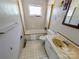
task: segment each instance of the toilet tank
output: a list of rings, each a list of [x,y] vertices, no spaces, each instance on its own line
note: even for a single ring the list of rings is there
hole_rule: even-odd
[[[53,35],[57,33],[53,30],[49,29],[47,32],[48,35]]]

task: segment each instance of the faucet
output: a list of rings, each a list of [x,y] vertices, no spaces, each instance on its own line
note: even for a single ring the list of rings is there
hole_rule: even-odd
[[[68,46],[69,44],[69,42],[67,41],[61,41]]]

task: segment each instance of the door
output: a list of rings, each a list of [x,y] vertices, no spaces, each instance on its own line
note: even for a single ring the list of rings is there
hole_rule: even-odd
[[[18,59],[19,56],[19,52],[20,48],[19,50],[20,44],[20,29],[18,27],[20,26],[15,25],[17,26],[13,28],[3,34],[0,34],[0,59]]]
[[[23,7],[25,20],[24,19],[25,25],[26,30],[39,29],[44,29],[45,28],[46,18],[46,12],[47,4],[47,0],[22,0]]]

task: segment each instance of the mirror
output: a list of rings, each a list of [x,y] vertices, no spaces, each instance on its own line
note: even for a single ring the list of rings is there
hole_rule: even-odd
[[[63,22],[63,24],[71,27],[78,28],[79,30],[79,1],[78,0],[76,1],[71,1],[71,3],[70,3],[65,16]],[[78,2],[78,3],[77,4],[77,2]]]

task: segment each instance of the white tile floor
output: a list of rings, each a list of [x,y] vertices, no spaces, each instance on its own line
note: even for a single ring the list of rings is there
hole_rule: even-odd
[[[20,57],[20,59],[48,59],[48,58],[45,51],[43,44],[44,43],[40,40],[36,40],[32,41],[27,41],[26,47],[24,48]]]

